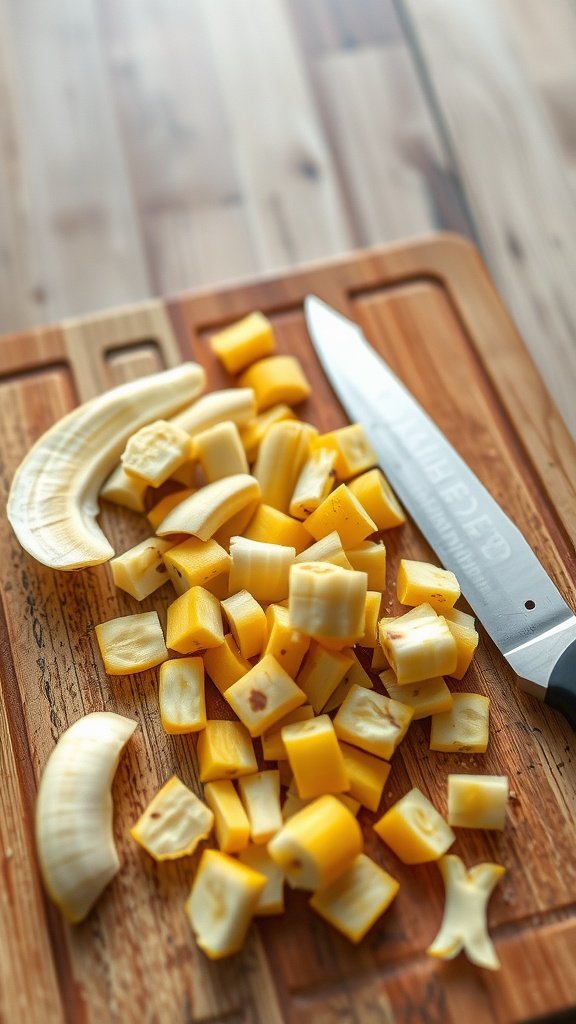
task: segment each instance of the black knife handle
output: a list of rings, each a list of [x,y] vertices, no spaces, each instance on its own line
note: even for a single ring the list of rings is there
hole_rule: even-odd
[[[559,658],[552,671],[545,696],[545,702],[561,712],[569,722],[574,730],[576,730],[576,641],[575,639]]]

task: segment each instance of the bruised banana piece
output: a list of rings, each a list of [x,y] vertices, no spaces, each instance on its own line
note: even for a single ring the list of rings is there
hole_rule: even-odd
[[[98,510],[98,493],[103,482],[117,463],[128,438],[146,423],[170,415],[190,403],[205,385],[205,374],[201,367],[191,362],[121,385],[81,405],[65,416],[38,439],[15,473],[7,504],[7,516],[22,547],[44,565],[54,569],[71,570],[105,562],[115,554],[96,521]]]

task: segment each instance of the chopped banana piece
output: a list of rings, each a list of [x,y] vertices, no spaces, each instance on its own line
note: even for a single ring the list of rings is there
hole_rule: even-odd
[[[377,756],[388,760],[405,735],[413,715],[413,710],[405,705],[366,688],[354,685],[350,690],[334,719],[334,727],[338,738]]]
[[[241,427],[245,425],[253,419],[256,414],[256,408],[254,392],[251,388],[229,388],[209,393],[202,396],[193,404],[171,418],[171,422],[179,426],[192,436],[221,422],[231,420]]]
[[[391,698],[413,708],[414,712],[413,721],[447,711],[452,707],[453,697],[443,678],[439,677],[423,680],[419,682],[401,686],[397,682],[394,674],[390,669],[380,673],[380,679]]]
[[[345,770],[350,783],[348,792],[351,797],[370,810],[375,812],[379,806],[383,790],[391,769],[391,765],[380,758],[340,741],[340,747],[344,761]]]
[[[370,667],[373,672],[378,672],[382,669],[386,668],[389,664],[380,642],[378,642],[374,648]],[[382,620],[381,618],[379,625],[379,631],[380,631]]]
[[[169,605],[167,612],[167,624],[166,643],[169,648],[183,654],[193,653],[206,648],[216,647],[222,643],[224,638],[220,603],[217,598],[203,587],[195,586],[188,590]]]
[[[195,492],[191,487],[184,487],[167,495],[154,505],[147,514],[148,521],[154,532],[163,520],[167,517],[168,513],[185,499]]]
[[[500,830],[504,830],[509,788],[507,776],[460,774],[449,774],[448,779],[448,823],[454,827]]]
[[[142,479],[152,487],[158,487],[171,476],[171,474],[188,460],[192,453],[190,436],[181,428],[168,421],[158,420],[141,428],[130,437],[121,456],[122,465],[126,473]]]
[[[166,568],[163,560],[163,556],[171,546],[171,542],[159,538],[151,537],[134,546],[127,551],[111,560],[110,565],[113,581],[118,588],[123,590],[139,601],[149,596],[165,583],[168,579]]]
[[[195,537],[190,537],[186,541],[171,547],[164,560],[167,571],[177,593],[181,595],[191,588],[197,586],[204,586],[217,577],[229,570],[231,560],[229,555],[213,537],[205,542]]]
[[[294,547],[298,554],[311,545],[311,537],[300,522],[270,505],[260,504],[243,533],[244,537],[251,540],[270,542],[289,547]]]
[[[279,761],[288,760],[288,755],[282,738],[281,731],[284,726],[298,722],[310,720],[314,717],[314,711],[311,706],[306,704],[297,708],[285,716],[269,731],[263,734],[261,738],[262,742],[262,755],[265,761]]]
[[[437,860],[446,852],[456,838],[451,828],[421,791],[415,787],[389,809],[374,825],[375,831],[405,864],[419,864]]]
[[[149,486],[146,481],[127,474],[120,463],[112,472],[100,488],[99,497],[106,500],[136,512],[145,512],[145,497]]]
[[[291,888],[315,891],[329,885],[348,869],[363,848],[363,839],[360,827],[354,815],[334,796],[327,795],[316,799],[286,821],[281,829],[268,844],[268,852],[283,871]]]
[[[220,851],[204,850],[185,908],[198,945],[210,959],[217,960],[237,952],[241,949],[254,913],[267,881],[267,877]]]
[[[406,521],[406,517],[388,482],[382,473],[380,469],[376,468],[364,473],[349,484],[350,489],[380,530],[388,529],[401,525]]]
[[[337,651],[329,650],[313,640],[296,679],[297,684],[305,693],[316,714],[320,713],[334,691],[353,664],[354,659],[351,651]]]
[[[258,413],[278,403],[284,403],[291,406],[304,401],[309,395],[311,390],[300,363],[295,357],[285,355],[283,356],[269,356],[253,364],[242,375],[239,379],[239,386],[244,387],[251,387],[254,391]]]
[[[418,682],[424,679],[451,674],[456,667],[457,657],[456,643],[443,616],[438,616],[427,603],[389,622],[380,624],[379,634],[382,647],[388,661],[395,674],[399,685]]]
[[[263,502],[283,512],[288,513],[293,491],[302,468],[308,457],[310,440],[317,432],[316,428],[309,424],[296,420],[284,420],[271,426],[261,443],[253,470],[255,478],[259,481]]]
[[[336,456],[334,467],[337,479],[341,481],[347,480],[375,466],[378,460],[361,424],[354,423],[325,434],[319,435],[311,443],[312,452],[319,448],[327,449],[333,451]]]
[[[438,934],[426,951],[429,955],[446,960],[452,959],[463,950],[470,961],[478,966],[493,970],[499,969],[500,963],[492,942],[488,934],[486,913],[488,901],[495,886],[505,872],[505,868],[494,863],[480,863],[468,870],[458,856],[448,854],[440,860],[438,865],[444,881],[446,896],[443,920]]]
[[[208,720],[205,729],[199,733],[197,750],[200,779],[203,783],[223,779],[234,779],[257,771],[257,764],[252,741],[248,732],[240,722],[220,720]]]
[[[427,602],[436,612],[442,613],[453,606],[460,595],[460,587],[454,573],[450,571],[425,562],[406,559],[401,559],[399,566],[397,580],[397,594],[399,602],[405,605],[416,606]]]
[[[315,893],[310,902],[310,906],[331,925],[337,929],[353,943],[358,943],[393,901],[399,889],[399,883],[371,859],[361,852],[349,868],[329,886]]]
[[[337,794],[337,798],[356,818],[361,808],[360,801],[356,800],[350,795],[346,793]]]
[[[225,549],[229,551],[231,538],[242,534],[251,521],[259,504],[259,499],[251,502],[229,519],[213,534],[213,538]]]
[[[261,312],[253,312],[239,321],[212,335],[209,343],[213,352],[224,367],[231,374],[237,374],[257,360],[270,355],[276,350],[272,325],[268,319]]]
[[[111,675],[122,675],[144,671],[155,666],[169,658],[158,614],[155,610],[115,618],[99,624],[95,628],[96,636],[106,672]]]
[[[450,710],[433,716],[431,728],[430,749],[443,752],[484,753],[487,749],[489,737],[489,698],[477,693],[452,693],[453,702]]]
[[[349,651],[350,656],[353,660],[342,679],[323,708],[324,713],[328,713],[341,705],[352,687],[352,686],[357,685],[367,689],[373,689],[373,684],[372,680],[360,663],[353,651]]]
[[[451,609],[445,613],[447,625],[455,640],[457,649],[457,664],[450,676],[462,680],[471,662],[479,642],[479,635],[475,628],[474,617],[457,609]]]
[[[296,562],[327,562],[349,570],[353,568],[345,553],[338,533],[334,530],[329,534],[307,548],[296,556]]]
[[[225,421],[196,434],[194,438],[194,454],[200,465],[206,481],[209,483],[234,474],[249,473],[248,463],[237,426],[231,421]]]
[[[327,794],[338,794],[349,790],[350,784],[345,768],[344,758],[335,733],[333,723],[327,714],[309,720],[282,727],[282,738],[294,776],[295,784],[299,797],[307,799]]]
[[[364,630],[362,635],[358,637],[356,641],[360,646],[368,648],[375,648],[378,642],[378,631],[380,610],[382,598],[382,594],[378,591],[372,591],[368,590],[366,594],[365,605],[365,617]]]
[[[231,633],[224,635],[223,643],[218,646],[204,651],[203,658],[205,669],[217,689],[222,693],[246,674],[252,667],[251,663],[242,657]]]
[[[204,666],[200,657],[167,660],[161,665],[159,676],[159,702],[162,725],[167,734],[180,734],[198,732],[206,726],[206,715],[204,677]]]
[[[255,916],[269,916],[284,912],[284,875],[282,871],[270,856],[265,846],[250,844],[239,852],[238,860],[267,877],[267,883],[261,894],[254,913]]]
[[[294,562],[296,553],[294,547],[249,540],[242,537],[233,537],[230,542],[231,565],[229,583],[232,592],[244,589],[250,592],[256,600],[266,603],[278,602],[287,597],[289,592],[289,577],[290,569]]]
[[[280,665],[272,655],[265,655],[246,675],[224,691],[224,697],[253,737],[260,736],[291,711],[306,702],[306,696]]]
[[[341,484],[325,498],[319,506],[305,521],[305,527],[317,541],[336,530],[345,549],[355,547],[377,529],[376,523],[372,520],[353,493],[346,484]]]
[[[263,844],[268,842],[282,826],[282,817],[280,805],[280,785],[279,772],[275,770],[266,770],[238,779],[238,786],[241,799],[247,813],[250,824],[250,833],[253,844]]]
[[[204,486],[176,506],[160,524],[156,531],[159,536],[177,533],[191,534],[204,541],[209,540],[230,518],[260,498],[260,490],[258,482],[248,474],[235,474]]]
[[[226,779],[207,782],[204,787],[204,799],[214,814],[214,829],[218,846],[224,853],[236,853],[247,846],[250,836],[250,825],[246,812],[232,781]]]
[[[295,419],[296,417],[292,409],[284,403],[280,403],[271,407],[264,412],[257,415],[240,430],[241,439],[249,462],[253,462],[257,456],[260,445],[266,433],[273,424],[288,419]]]
[[[170,480],[176,483],[181,484],[183,488],[191,490],[195,488],[196,480],[197,461],[193,455],[170,475]],[[194,451],[194,445],[192,445],[192,451]]]
[[[289,507],[290,514],[298,519],[304,519],[317,509],[331,491],[335,477],[334,464],[336,460],[336,451],[325,448],[320,448],[311,451],[299,474],[295,484]],[[311,443],[317,439],[311,437]]]
[[[231,632],[239,648],[242,657],[248,659],[255,657],[261,653],[265,645],[267,637],[267,624],[265,612],[261,606],[247,590],[241,590],[221,602],[221,606],[229,623]]]
[[[291,627],[289,621],[289,610],[277,604],[268,605],[266,613],[268,632],[265,654],[270,654],[274,656],[291,678],[295,679],[311,641],[307,635]]]
[[[352,642],[363,632],[364,624],[366,592],[366,575],[352,570],[346,570],[327,562],[297,562],[290,568],[289,587],[289,620],[291,626],[322,641],[329,639],[341,640],[343,644]]]
[[[386,567],[387,561],[385,544],[381,542],[363,541],[355,547],[346,551],[346,556],[352,568],[358,571],[366,572],[368,577],[367,584],[369,591],[376,591],[383,592],[386,588]]]
[[[159,791],[148,805],[136,824],[130,830],[131,836],[157,861],[171,860],[194,853],[200,841],[207,838],[213,828],[214,816],[211,810],[189,789],[174,775]]]

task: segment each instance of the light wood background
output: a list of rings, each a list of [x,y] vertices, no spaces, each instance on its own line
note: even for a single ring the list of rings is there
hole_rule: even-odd
[[[477,242],[536,363],[573,433],[576,429],[576,0],[49,0],[0,0],[0,332],[22,330],[77,314],[270,270],[444,227],[462,232]]]

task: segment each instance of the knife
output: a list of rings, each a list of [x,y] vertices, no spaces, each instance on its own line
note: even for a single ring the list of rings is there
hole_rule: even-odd
[[[325,372],[350,421],[362,423],[378,457],[379,463],[403,504],[445,567],[455,572],[464,595],[485,628],[518,677],[521,688],[562,712],[576,731],[576,618],[522,535],[410,393],[366,340],[361,328],[311,294],[305,298],[304,311],[310,337]]]

